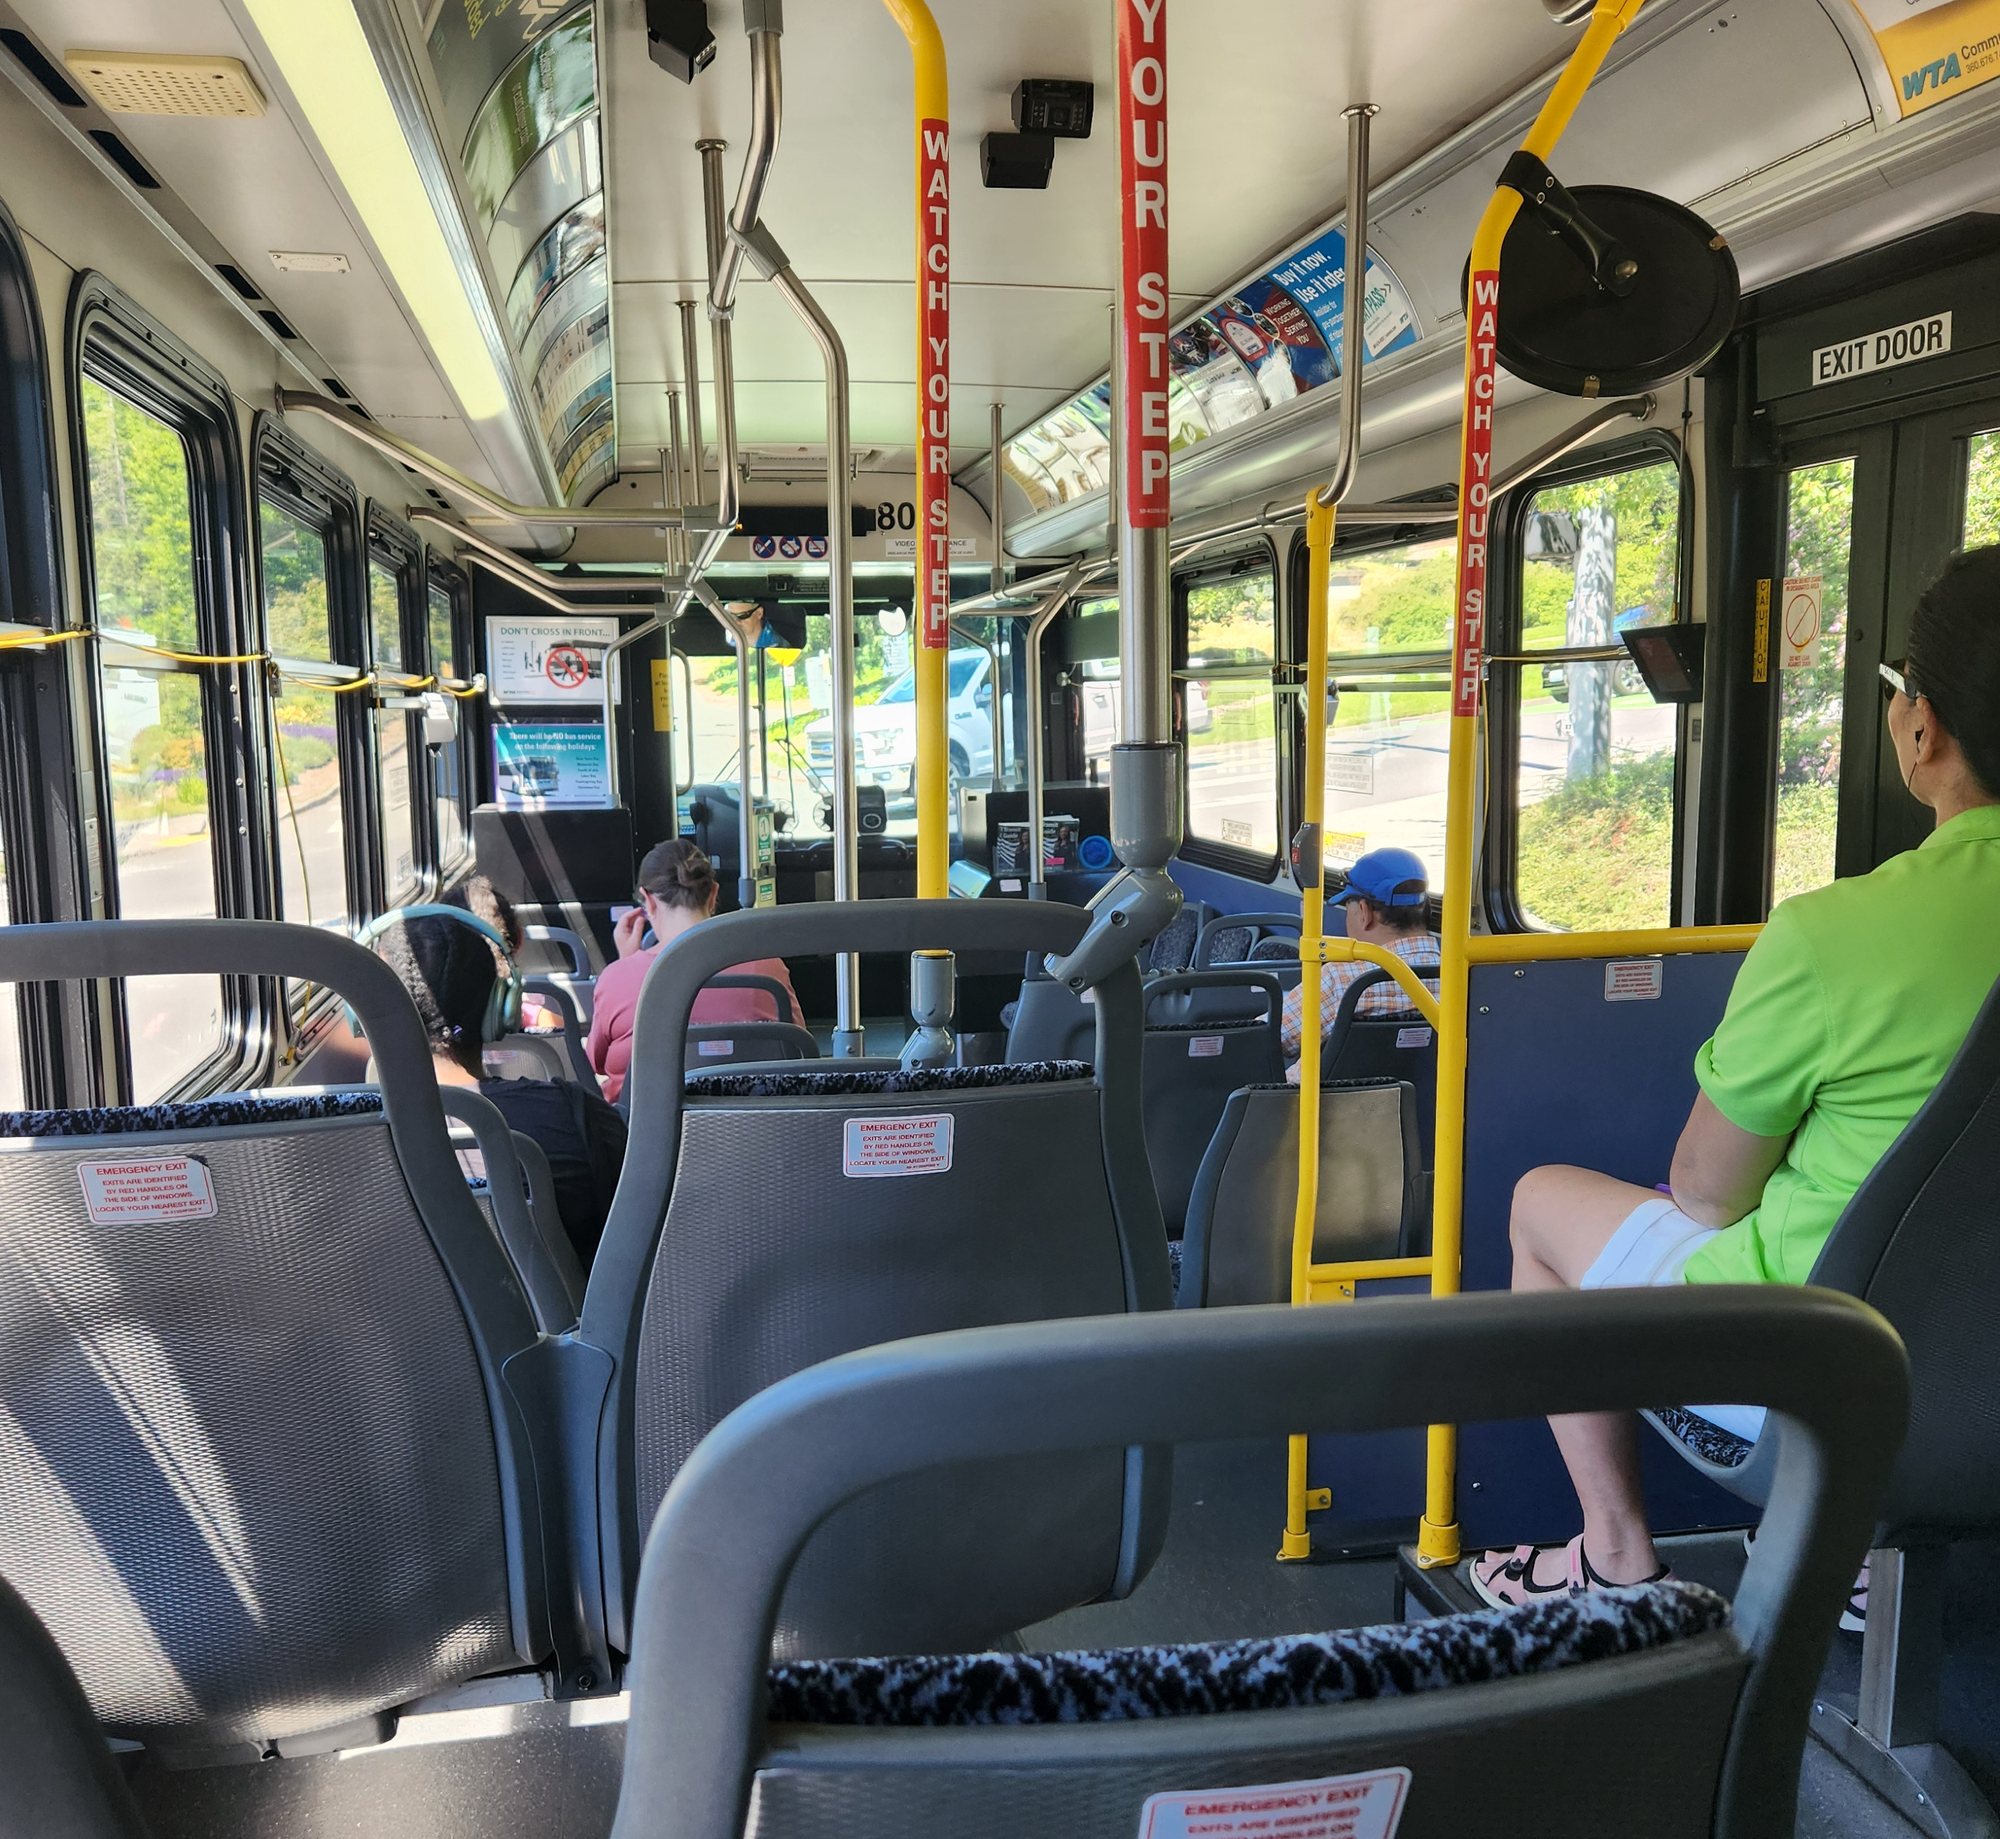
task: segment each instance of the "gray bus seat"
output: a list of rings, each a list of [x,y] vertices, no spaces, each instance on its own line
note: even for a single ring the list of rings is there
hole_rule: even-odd
[[[689,1027],[686,1034],[685,1070],[692,1075],[739,1063],[815,1060],[821,1058],[818,1042],[809,1030],[789,1021],[754,1020]]]
[[[588,1007],[579,1004],[571,989],[560,980],[540,975],[524,977],[524,988],[550,1002],[556,1009],[560,1023],[558,1031],[535,1033],[535,1039],[558,1041],[566,1060],[568,1069],[563,1076],[588,1085],[597,1078],[587,1052]]]
[[[1911,1363],[1913,1400],[1909,1434],[1890,1479],[1875,1534],[1862,1661],[1863,1686],[1857,1721],[1830,1706],[1814,1718],[1815,1732],[1906,1815],[1933,1831],[1927,1807],[1943,1813],[1952,1833],[1995,1830],[1995,1814],[1937,1737],[1944,1623],[1943,1585],[1947,1548],[1956,1541],[2000,1536],[2000,1388],[1993,1382],[1992,1350],[2000,1313],[2000,989],[1995,987],[1947,1073],[1848,1203],[1816,1261],[1809,1282],[1859,1298],[1881,1312],[1902,1337]],[[1678,1453],[1718,1484],[1757,1506],[1772,1498],[1784,1441],[1772,1422],[1751,1442],[1685,1409],[1647,1413]],[[1705,1386],[1704,1399],[1726,1396]]]
[[[1006,1063],[1022,1064],[1093,1057],[1097,1029],[1094,1002],[1044,974],[1025,977],[1008,1032]]]
[[[11,1839],[147,1839],[144,1823],[78,1679],[34,1612],[5,1580],[0,1578],[0,1833]]]
[[[366,1029],[382,1090],[0,1116],[0,1567],[56,1637],[109,1730],[190,1759],[302,1753],[379,1740],[394,1707],[472,1676],[539,1664],[574,1631],[552,1632],[537,1485],[535,1319],[518,1275],[468,1190],[450,1142],[420,1021],[396,977],[366,950],[315,928],[246,921],[120,922],[0,927],[0,982],[188,974],[307,979],[344,997]],[[556,1477],[554,1449],[539,1449],[541,1473]]]
[[[988,1328],[873,1348],[790,1378],[731,1415],[680,1474],[649,1534],[637,1608],[624,1776],[614,1839],[737,1839],[753,1814],[757,1839],[840,1833],[1090,1839],[1201,1830],[1185,1809],[1204,1790],[1317,1784],[1362,1772],[1399,1771],[1372,1792],[1406,1790],[1397,1839],[1531,1831],[1540,1839],[1738,1839],[1792,1833],[1806,1723],[1839,1605],[1860,1557],[1905,1420],[1908,1372],[1897,1339],[1871,1310],[1827,1292],[1752,1288],[1381,1299],[1349,1308],[1225,1310]],[[1805,1447],[1784,1472],[1732,1608],[1695,1584],[1645,1585],[1595,1598],[1291,1641],[1054,1657],[992,1652],[937,1659],[898,1657],[886,1627],[858,1659],[769,1667],[769,1635],[792,1568],[818,1522],[884,1481],[947,1465],[1089,1449],[1393,1428],[1621,1407],[1711,1384],[1784,1412]],[[1390,1830],[1380,1805],[1362,1831]]]
[[[1290,1301],[1298,1151],[1298,1088],[1281,1082],[1231,1093],[1196,1177],[1187,1212],[1176,1297],[1177,1308]],[[1427,1243],[1417,1160],[1415,1097],[1403,1082],[1365,1082],[1322,1088],[1321,1151],[1313,1258],[1319,1263],[1420,1255]]]
[[[1366,991],[1395,980],[1388,970],[1376,964],[1346,986],[1322,1051],[1322,1081],[1398,1079],[1408,1081],[1416,1093],[1421,1169],[1433,1169],[1437,1080],[1437,1033],[1416,1010],[1401,1006],[1383,1015],[1365,1012],[1358,1007]],[[1414,965],[1423,981],[1435,991],[1439,975],[1434,964]]]
[[[660,954],[639,998],[630,1083],[636,1129],[587,1289],[580,1338],[613,1363],[611,1398],[588,1422],[602,1438],[598,1480],[609,1640],[621,1648],[641,1537],[669,1483],[713,1424],[761,1388],[830,1355],[908,1334],[989,1322],[1169,1307],[1166,1243],[1145,1157],[1139,1093],[1140,977],[1128,961],[1099,990],[1095,1062],[902,1070],[831,1062],[684,1078],[688,1010],[710,974],[753,957],[842,951],[1064,951],[1083,934],[1085,913],[1058,903],[881,901],[738,911],[688,931]],[[841,1652],[885,1615],[902,1643],[930,1649],[995,1638],[1068,1605],[1128,1590],[1150,1563],[1163,1529],[1163,1465],[1119,1456],[1012,1465],[907,1485],[855,1505],[820,1533],[788,1596],[777,1642],[783,1655]]]
[[[705,990],[728,989],[746,989],[760,991],[770,996],[776,1005],[776,1020],[782,1023],[798,1023],[803,1019],[795,1013],[791,993],[778,979],[755,973],[731,972],[711,977],[704,986]]]
[[[447,1118],[469,1131],[481,1155],[494,1228],[524,1286],[542,1333],[559,1334],[574,1326],[583,1298],[583,1275],[573,1247],[554,1209],[552,1180],[545,1157],[533,1140],[511,1130],[499,1109],[471,1087],[439,1085],[439,1097]],[[524,1144],[540,1164],[533,1174],[524,1166]]]
[[[1257,962],[1277,977],[1282,989],[1297,982],[1299,919],[1294,914],[1213,914],[1201,924],[1191,968],[1199,972]],[[1151,1011],[1154,1022],[1216,1023],[1252,1019],[1264,1012],[1262,998],[1226,984],[1185,990],[1173,996],[1166,1006]]]
[[[1196,900],[1185,900],[1173,920],[1155,938],[1146,957],[1145,968],[1149,974],[1169,974],[1191,969],[1202,926],[1213,916],[1214,910],[1208,903]]]
[[[1149,1158],[1168,1237],[1181,1238],[1194,1179],[1231,1093],[1239,1088],[1282,1081],[1284,1070],[1281,1032],[1283,995],[1275,975],[1246,967],[1172,974],[1147,981],[1144,1080],[1146,1134]],[[1226,1019],[1218,1022],[1159,1020],[1155,1004],[1165,1007],[1179,994],[1219,989],[1264,995],[1262,1019]]]
[[[1289,939],[1292,949],[1286,955],[1296,960],[1302,921],[1299,913],[1271,912],[1219,913],[1201,926],[1192,968],[1199,970],[1250,961],[1257,946],[1270,938]]]
[[[560,1035],[518,1032],[484,1044],[482,1058],[485,1077],[566,1082],[575,1080],[576,1072]]]

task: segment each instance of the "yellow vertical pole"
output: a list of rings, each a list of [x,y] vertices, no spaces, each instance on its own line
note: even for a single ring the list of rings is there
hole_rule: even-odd
[[[1431,1293],[1456,1294],[1460,1275],[1472,889],[1476,848],[1479,705],[1483,685],[1492,443],[1501,249],[1523,198],[1503,184],[1488,203],[1472,243],[1458,510],[1458,573],[1455,605],[1441,981]],[[1644,0],[1602,0],[1522,147],[1546,162],[1613,44]],[[1461,1551],[1455,1504],[1456,1428],[1434,1425],[1429,1432],[1425,1513],[1419,1528],[1418,1559],[1427,1566],[1456,1564]]]
[[[1323,1015],[1321,963],[1324,932],[1324,864],[1301,891],[1301,1038],[1298,1131],[1301,1145],[1292,1249],[1291,1300],[1295,1306],[1312,1302],[1311,1267],[1317,1213],[1320,1086]],[[1336,508],[1320,503],[1317,485],[1307,494],[1308,602],[1303,823],[1316,838],[1324,832],[1329,574]],[[1307,1558],[1311,1549],[1306,1523],[1308,1438],[1296,1434],[1289,1440],[1286,1526],[1279,1557],[1288,1561]]]
[[[941,35],[926,0],[883,0],[909,42],[914,65],[916,178],[917,499],[919,512],[914,665],[917,721],[916,799],[918,828],[917,895],[940,900],[948,895],[949,850],[947,661],[950,640],[949,439],[949,98],[946,55]]]

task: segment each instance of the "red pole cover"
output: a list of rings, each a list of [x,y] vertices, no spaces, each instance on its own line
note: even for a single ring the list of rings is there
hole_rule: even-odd
[[[1120,0],[1118,39],[1121,194],[1121,348],[1123,371],[1122,447],[1127,521],[1132,528],[1165,528],[1169,521],[1168,329],[1166,0]]]
[[[1488,270],[1471,276],[1472,319],[1468,336],[1468,412],[1464,418],[1460,481],[1465,536],[1458,563],[1453,675],[1453,717],[1473,718],[1478,712],[1485,626],[1493,416],[1496,382],[1498,272]]]
[[[918,576],[920,641],[925,648],[949,649],[950,571],[950,517],[949,248],[948,123],[927,118],[920,122],[920,286],[923,291],[919,374],[921,430],[918,459],[922,542]]]

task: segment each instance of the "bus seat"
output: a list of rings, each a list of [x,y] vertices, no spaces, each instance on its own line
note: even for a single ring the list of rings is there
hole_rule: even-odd
[[[543,1333],[562,1334],[575,1324],[582,1300],[583,1274],[572,1245],[554,1209],[553,1186],[545,1155],[531,1139],[510,1129],[498,1108],[472,1088],[439,1084],[439,1097],[447,1119],[470,1132],[483,1162],[493,1225],[526,1291]],[[532,1172],[524,1164],[524,1144],[540,1163]]]
[[[553,1034],[518,1032],[485,1044],[481,1052],[485,1077],[565,1082],[576,1079],[576,1071],[561,1037]]]
[[[1187,1211],[1176,1303],[1179,1308],[1289,1301],[1298,1162],[1297,1087],[1281,1083],[1232,1092],[1198,1170]],[[1317,1263],[1420,1255],[1426,1244],[1417,1151],[1415,1096],[1406,1082],[1369,1081],[1323,1087],[1320,1168],[1313,1257]]]
[[[1827,1293],[1770,1287],[1688,1294],[1644,1291],[1385,1299],[1348,1308],[1232,1310],[985,1328],[867,1350],[787,1379],[718,1426],[670,1490],[647,1543],[628,1678],[632,1693],[616,1839],[738,1839],[752,1815],[758,1839],[830,1832],[1053,1835],[1089,1839],[1198,1828],[1187,1808],[1203,1791],[1387,1772],[1370,1792],[1402,1804],[1401,1839],[1532,1829],[1540,1839],[1667,1839],[1792,1832],[1807,1719],[1835,1619],[1903,1428],[1908,1374],[1896,1338],[1871,1310]],[[1786,1468],[1732,1608],[1696,1584],[1662,1584],[1548,1605],[1292,1639],[1051,1656],[1001,1652],[899,1658],[885,1626],[855,1659],[770,1667],[767,1635],[796,1559],[824,1517],[883,1482],[928,1469],[1085,1449],[1378,1429],[1623,1406],[1718,1381],[1730,1392],[1795,1417],[1812,1456]],[[1396,1827],[1381,1803],[1355,1831]]]
[[[1008,1034],[1006,1063],[1019,1064],[1092,1058],[1097,1029],[1094,1005],[1064,984],[1043,976],[1024,979]]]
[[[1815,1262],[1809,1282],[1862,1299],[1888,1319],[1909,1351],[1913,1396],[1908,1438],[1894,1467],[1876,1525],[1862,1664],[1865,1689],[1857,1721],[1830,1707],[1815,1719],[1815,1730],[1893,1804],[1922,1820],[1920,1792],[1938,1806],[1977,1806],[1988,1830],[1995,1817],[1938,1739],[1945,1555],[1952,1542],[2000,1536],[2000,1390],[1992,1381],[1991,1347],[2000,1316],[2000,986],[1995,986],[1943,1079],[1853,1196]],[[1772,1497],[1782,1453],[1781,1427],[1771,1422],[1752,1441],[1685,1410],[1646,1413],[1678,1453],[1720,1486],[1759,1506]]]
[[[788,1021],[757,1020],[688,1027],[686,1038],[685,1070],[691,1074],[715,1070],[720,1064],[818,1060],[821,1056],[818,1042],[809,1030]]]
[[[1302,926],[1300,914],[1282,912],[1245,912],[1220,914],[1206,921],[1201,927],[1192,968],[1200,970],[1218,965],[1250,961],[1255,947],[1268,938],[1289,936],[1292,948],[1285,956],[1298,958],[1297,940]]]
[[[366,1029],[382,1089],[97,1110],[16,1113],[0,1118],[0,1259],[11,1274],[0,1299],[0,1565],[61,1645],[108,1729],[194,1761],[295,1754],[380,1740],[394,1707],[472,1676],[539,1664],[553,1647],[528,1408],[534,1375],[501,1372],[539,1342],[521,1280],[472,1197],[452,1150],[420,1020],[394,974],[360,946],[317,929],[248,921],[132,921],[0,927],[0,982],[185,974],[305,978],[344,997]]]
[[[1281,1031],[1283,998],[1278,979],[1267,971],[1227,969],[1171,974],[1147,981],[1144,992],[1148,1019],[1144,1047],[1145,1123],[1149,1158],[1169,1240],[1182,1237],[1189,1196],[1204,1153],[1215,1132],[1230,1094],[1239,1088],[1282,1081],[1284,1070]],[[1261,1019],[1225,1019],[1219,1022],[1155,1021],[1153,1003],[1182,993],[1219,988],[1264,995]]]
[[[1415,1009],[1399,1008],[1383,1015],[1360,1011],[1359,1005],[1366,990],[1394,981],[1391,973],[1378,964],[1347,985],[1322,1052],[1322,1076],[1324,1081],[1396,1079],[1408,1081],[1416,1093],[1421,1169],[1433,1169],[1438,1058],[1436,1032]],[[1435,990],[1436,970],[1427,965],[1418,968],[1424,981]]]
[[[32,1839],[146,1839],[145,1825],[77,1677],[34,1612],[6,1581],[0,1578],[0,1833]]]
[[[754,957],[841,951],[1064,951],[1084,933],[1086,915],[1060,903],[883,901],[740,911],[691,929],[660,955],[639,999],[630,1083],[636,1128],[587,1290],[580,1336],[614,1363],[612,1395],[587,1424],[604,1439],[597,1473],[610,1644],[621,1648],[642,1529],[702,1436],[742,1400],[818,1359],[899,1336],[989,1322],[1169,1307],[1165,1238],[1145,1159],[1139,1088],[1140,977],[1128,961],[1098,991],[1096,1065],[1075,1062],[911,1070],[829,1062],[684,1078],[688,1010],[710,974]],[[861,1630],[891,1626],[902,1644],[925,1649],[992,1640],[1066,1606],[1128,1590],[1150,1563],[1164,1529],[1164,1464],[1088,1456],[913,1482],[852,1506],[819,1534],[788,1595],[775,1642],[781,1656],[851,1652]]]
[[[1152,973],[1177,973],[1190,969],[1202,926],[1213,914],[1214,909],[1202,901],[1186,900],[1173,920],[1155,939],[1147,956],[1146,969]]]
[[[704,986],[705,990],[728,989],[746,989],[759,991],[771,997],[776,1007],[776,1020],[782,1023],[799,1023],[803,1019],[795,1013],[791,993],[783,983],[775,978],[752,972],[731,972],[711,977]]]
[[[539,996],[554,1008],[559,1018],[559,1028],[552,1033],[540,1031],[542,1038],[559,1040],[569,1069],[564,1076],[587,1083],[596,1077],[587,1054],[587,1003],[580,1005],[572,989],[564,980],[538,975],[524,977],[524,989]]]

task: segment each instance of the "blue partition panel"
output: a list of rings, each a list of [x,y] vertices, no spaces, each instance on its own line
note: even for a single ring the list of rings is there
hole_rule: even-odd
[[[1513,1187],[1527,1170],[1549,1163],[1577,1163],[1649,1187],[1667,1178],[1674,1146],[1695,1097],[1692,1058],[1721,1016],[1742,954],[1666,957],[1658,996],[1608,1001],[1607,960],[1474,967],[1470,989],[1462,1287],[1468,1290],[1507,1288],[1510,1278],[1509,1216]],[[1460,1440],[1458,1511],[1467,1549],[1569,1538],[1580,1526],[1579,1510],[1545,1423],[1467,1425]],[[1422,1438],[1414,1432],[1390,1436],[1315,1438],[1310,1466],[1313,1485],[1333,1488],[1334,1511],[1313,1521],[1322,1544],[1336,1544],[1422,1510]],[[1641,1439],[1649,1509],[1656,1531],[1742,1524],[1751,1512],[1734,1497],[1700,1479],[1649,1432]]]

